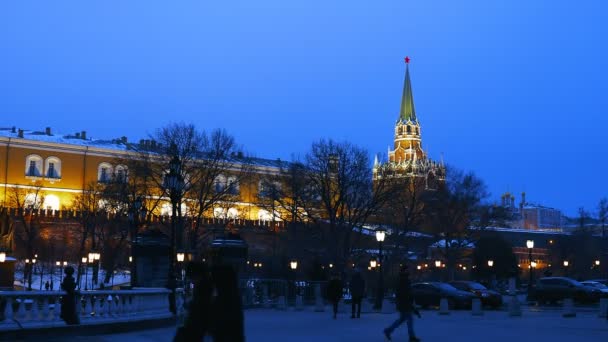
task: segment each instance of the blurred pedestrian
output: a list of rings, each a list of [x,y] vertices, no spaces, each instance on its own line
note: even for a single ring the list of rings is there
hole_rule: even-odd
[[[243,308],[236,273],[232,267],[228,265],[217,265],[212,268],[211,275],[214,287],[214,295],[211,299],[211,317],[212,321],[210,331],[214,342],[245,342]]]
[[[72,266],[67,266],[64,270],[65,276],[61,285],[62,290],[66,292],[66,294],[62,296],[61,309],[60,317],[69,325],[80,324],[79,319],[76,312],[76,284],[75,280],[73,276],[74,270]]]
[[[391,335],[394,330],[404,322],[407,322],[409,339],[410,342],[416,342],[420,341],[415,335],[413,324],[413,314],[416,310],[414,306],[414,300],[411,291],[411,285],[409,277],[409,273],[406,265],[403,265],[400,271],[398,282],[396,289],[396,304],[399,314],[399,318],[393,322],[390,326],[384,329],[384,334],[387,340],[391,341]]]
[[[349,285],[351,295],[352,305],[352,313],[351,318],[360,318],[361,312],[361,303],[365,293],[365,282],[363,278],[359,269],[357,269],[351,278]]]
[[[327,286],[327,296],[328,300],[332,303],[333,307],[333,318],[336,319],[337,317],[338,305],[343,295],[343,283],[338,274],[333,274]]]
[[[45,290],[48,291],[49,291],[50,285],[48,280],[46,281],[44,287],[45,285]]]
[[[183,326],[178,329],[173,341],[178,342],[203,341],[203,338],[209,333],[211,321],[211,306],[212,284],[211,278],[206,264],[199,262],[190,262],[187,266],[186,273],[186,277],[191,280],[194,285],[192,300],[186,304],[187,308],[187,316]]]

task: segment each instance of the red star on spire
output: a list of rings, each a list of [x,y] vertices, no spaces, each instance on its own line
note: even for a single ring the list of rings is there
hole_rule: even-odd
[[[409,56],[406,56],[404,59],[406,64],[409,64],[410,60]]]

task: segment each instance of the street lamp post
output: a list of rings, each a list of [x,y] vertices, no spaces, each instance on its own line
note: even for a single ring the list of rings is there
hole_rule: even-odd
[[[63,280],[62,277],[62,272],[61,263],[60,261],[56,261],[56,265],[58,268],[60,275],[60,284],[61,284]]]
[[[182,285],[185,291],[185,270],[183,266],[183,263],[185,259],[185,253],[181,252],[178,252],[176,255],[177,262],[180,264],[180,273]]]
[[[87,257],[83,257],[81,261],[82,261],[82,264],[85,269],[85,291],[88,290],[88,259]]]
[[[534,241],[532,240],[527,240],[526,243],[529,252],[528,257],[529,255],[529,265],[530,263],[529,272],[528,295],[530,299],[532,294],[533,280],[533,276],[532,257],[532,251],[534,247]]]
[[[167,287],[171,292],[169,296],[169,305],[170,311],[174,314],[176,314],[175,290],[176,289],[175,278],[175,265],[174,258],[176,247],[176,220],[177,206],[181,204],[182,193],[185,185],[182,175],[181,162],[178,156],[175,154],[169,164],[169,172],[165,175],[164,186],[167,191],[168,189],[172,207],[171,228],[168,275],[168,280]]]
[[[379,244],[379,248],[378,271],[378,285],[376,301],[376,307],[379,311],[382,307],[382,303],[384,295],[383,280],[383,263],[384,265],[383,256],[383,243],[385,239],[386,235],[386,231],[382,228],[378,228],[376,231],[375,236]]]
[[[563,263],[565,276],[568,277],[568,270],[569,262],[568,260],[564,260]]]
[[[139,226],[139,221],[142,205],[142,198],[139,196],[134,200],[131,215],[131,231],[130,235],[131,240],[131,244],[130,269],[130,277],[131,287],[137,287],[137,265],[136,250],[137,238]]]

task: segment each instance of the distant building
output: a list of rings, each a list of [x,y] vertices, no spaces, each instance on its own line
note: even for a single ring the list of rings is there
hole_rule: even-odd
[[[501,197],[501,205],[509,210],[511,217],[511,226],[515,228],[519,228],[531,230],[549,230],[562,231],[564,224],[563,215],[561,211],[557,209],[536,204],[528,203],[526,200],[526,193],[522,192],[519,206],[515,206],[515,196],[507,191]]]

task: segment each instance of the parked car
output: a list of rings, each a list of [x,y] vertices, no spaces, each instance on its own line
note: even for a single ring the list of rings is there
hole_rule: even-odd
[[[436,282],[422,282],[420,283],[416,283],[412,285],[412,294],[416,304],[426,308],[430,306],[439,306],[441,298],[446,298],[448,302],[448,307],[451,309],[466,308],[471,308],[472,300],[476,296],[466,291],[462,291],[446,283]]]
[[[607,298],[608,296],[608,286],[602,283],[595,281],[583,281],[582,284],[588,287],[599,290],[601,293],[601,297]]]
[[[503,300],[502,296],[499,292],[487,289],[485,286],[479,283],[471,281],[453,281],[448,283],[459,290],[465,291],[473,294],[481,300],[482,305],[490,306],[494,308],[498,308],[503,304]]]
[[[608,279],[590,279],[592,280],[587,280],[589,281],[598,282],[604,285],[608,286]]]
[[[598,301],[602,293],[597,289],[588,287],[570,278],[564,277],[546,277],[538,280],[536,287],[533,293],[535,300],[541,304],[560,301],[566,298],[571,298],[576,301],[582,303],[589,303]]]

